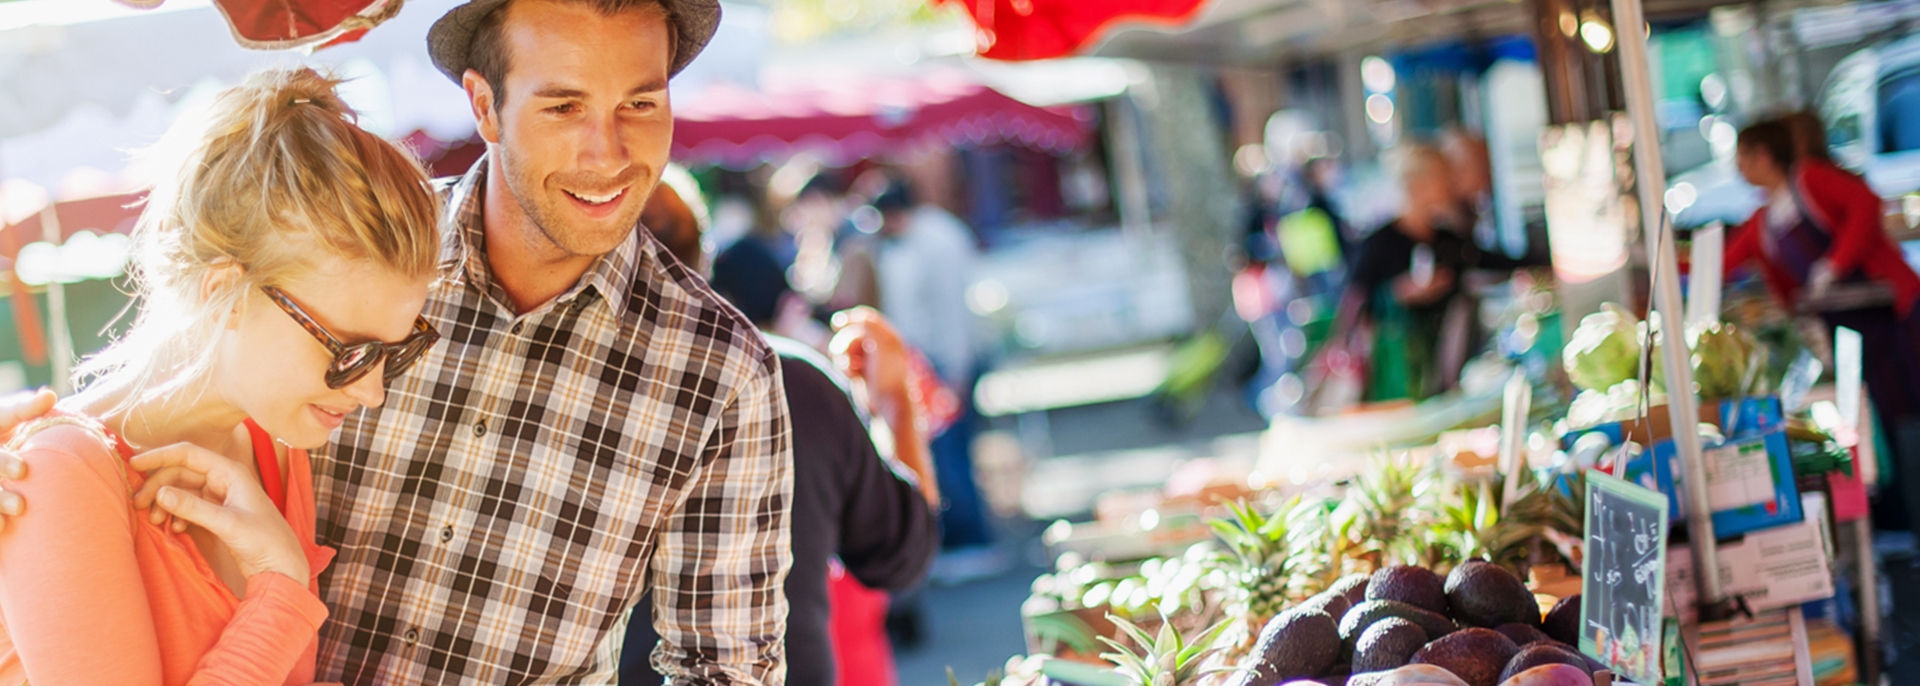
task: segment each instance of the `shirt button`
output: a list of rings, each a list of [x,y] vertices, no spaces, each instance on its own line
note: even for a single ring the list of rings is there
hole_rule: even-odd
[[[440,534],[440,539],[442,543],[450,542],[454,536],[454,528],[450,525],[444,527]]]
[[[410,629],[405,632],[403,637],[405,643],[408,647],[412,647],[417,644],[419,637],[419,632],[415,629]]]
[[[474,433],[476,437],[484,436],[486,432],[486,427],[484,421],[476,423],[474,427]]]
[[[511,333],[517,335],[521,333],[523,329],[524,322],[516,322],[511,328]]]

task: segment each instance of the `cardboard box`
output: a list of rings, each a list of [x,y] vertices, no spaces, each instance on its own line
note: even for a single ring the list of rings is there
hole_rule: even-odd
[[[1713,521],[1716,537],[1726,538],[1757,530],[1800,521],[1803,513],[1784,431],[1776,429],[1769,432],[1702,447],[1709,474],[1710,502],[1714,505]],[[1680,482],[1674,441],[1666,440],[1626,464],[1625,479],[1668,495],[1671,521],[1682,521],[1686,513],[1678,497]]]

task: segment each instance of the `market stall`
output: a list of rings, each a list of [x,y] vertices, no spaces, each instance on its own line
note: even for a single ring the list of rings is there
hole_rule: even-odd
[[[1794,342],[1754,335],[1740,307],[1721,308],[1719,243],[1694,237],[1692,260],[1672,231],[1644,35],[1626,30],[1606,41],[1625,82],[1625,113],[1610,126],[1606,154],[1631,163],[1625,210],[1644,227],[1611,269],[1636,262],[1646,309],[1613,303],[1572,322],[1565,346],[1540,332],[1559,304],[1515,297],[1488,349],[1454,390],[1428,400],[1276,420],[1253,474],[1224,473],[1101,498],[1092,521],[1055,523],[1046,533],[1055,571],[1038,579],[1023,610],[1030,654],[1010,661],[1000,683],[1151,684],[1465,684],[1469,686],[1606,684],[1853,684],[1879,680],[1879,606],[1866,503],[1878,476],[1870,411],[1863,411],[1858,342],[1841,336],[1825,369]],[[1611,7],[1614,26],[1642,25],[1640,2],[1623,0]],[[1694,290],[1684,297],[1683,263],[1691,265]]]

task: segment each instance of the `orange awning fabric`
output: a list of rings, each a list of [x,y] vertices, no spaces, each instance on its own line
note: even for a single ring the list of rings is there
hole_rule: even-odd
[[[1008,61],[1040,60],[1072,55],[1099,37],[1114,23],[1140,22],[1169,26],[1183,25],[1194,19],[1205,4],[1205,0],[949,0],[940,1],[961,5],[974,18],[977,28],[977,52],[983,57]]]
[[[372,28],[397,14],[405,0],[213,0],[227,20],[236,42],[246,48],[260,50],[315,49],[356,41]],[[158,7],[166,0],[115,0],[124,5],[144,9]]]

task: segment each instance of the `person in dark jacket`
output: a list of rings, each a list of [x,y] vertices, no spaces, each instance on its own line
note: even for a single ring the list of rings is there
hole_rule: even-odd
[[[779,356],[791,416],[794,451],[794,500],[791,508],[793,565],[784,585],[790,609],[787,626],[788,685],[831,686],[836,683],[835,648],[829,636],[829,567],[836,556],[848,574],[870,588],[898,592],[917,585],[925,576],[939,547],[939,531],[934,506],[939,496],[903,341],[878,313],[861,308],[842,318],[834,344],[839,363],[793,340],[771,335],[767,338]],[[686,265],[704,265],[696,188],[677,189],[669,182],[654,193],[648,206],[663,205],[647,226]],[[621,686],[662,684],[648,659],[659,638],[652,630],[649,602],[637,605],[628,625],[620,676]],[[776,263],[747,260],[715,260],[713,282],[723,298],[736,299],[722,284],[781,282]],[[884,457],[870,436],[867,415],[854,400],[855,388],[860,388],[874,414],[890,428],[892,460]],[[776,313],[777,294],[734,302],[764,330]],[[763,268],[773,267],[774,276],[733,274],[733,270]]]

